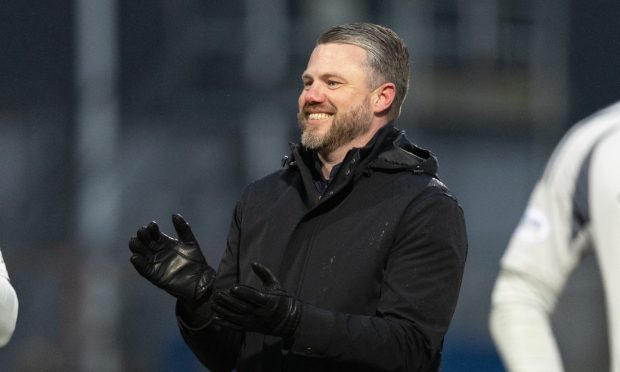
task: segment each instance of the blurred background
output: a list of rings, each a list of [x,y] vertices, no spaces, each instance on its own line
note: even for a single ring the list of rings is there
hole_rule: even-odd
[[[196,1],[137,0],[9,1],[0,4],[0,246],[21,305],[14,339],[0,351],[1,371],[154,371],[204,371],[182,341],[175,324],[173,299],[138,276],[129,262],[128,239],[140,226],[156,219],[165,232],[173,232],[169,216],[179,211],[189,220],[210,262],[216,267],[222,254],[233,206],[243,187],[253,179],[278,169],[288,141],[297,141],[297,97],[302,86],[300,77],[318,35],[332,25],[353,21],[372,21],[390,26],[408,43],[412,56],[412,86],[398,124],[414,142],[438,154],[441,177],[455,193],[466,213],[470,243],[469,257],[457,310],[446,340],[443,371],[504,371],[487,328],[490,295],[503,251],[552,148],[571,124],[620,98],[620,3],[616,0],[496,0],[297,0]],[[568,371],[606,371],[608,364],[603,300],[595,259],[587,258],[570,280],[553,320]]]

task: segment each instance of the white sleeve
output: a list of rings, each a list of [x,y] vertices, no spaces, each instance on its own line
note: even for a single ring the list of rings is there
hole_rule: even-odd
[[[568,189],[571,181],[566,182],[566,185],[559,185],[553,180],[544,177],[536,184],[522,218],[511,238],[501,261],[501,268],[521,273],[559,293],[564,287],[568,278],[587,250],[590,232],[586,229],[580,230],[573,234],[571,230],[572,212],[572,189]]]
[[[560,354],[552,330],[550,315],[554,308],[557,300],[556,293],[546,286],[536,282],[530,277],[503,269],[496,282],[492,297],[492,303],[489,323],[491,334],[500,354],[507,371],[514,372],[562,372],[563,368]]]
[[[0,250],[0,347],[7,344],[13,334],[16,323],[18,311],[18,302],[15,290],[9,282],[8,273]]]
[[[522,219],[512,236],[501,262],[501,270],[492,294],[489,324],[491,333],[506,369],[511,372],[563,372],[562,361],[552,329],[550,315],[554,308],[559,294],[563,289],[568,278],[578,263],[586,246],[589,235],[587,229],[572,237],[570,228],[571,214],[571,181],[559,186],[555,181],[561,176],[551,177],[550,174],[564,173],[565,167],[552,167],[546,176],[539,181],[533,191]]]
[[[533,371],[564,371],[561,358],[551,325],[550,315],[568,279],[585,254],[591,250],[594,239],[593,227],[601,221],[588,220],[588,195],[592,195],[593,190],[586,187],[593,172],[586,172],[591,154],[606,137],[619,126],[620,103],[612,109],[603,111],[578,125],[568,132],[557,146],[547,164],[545,171],[532,192],[522,219],[513,234],[501,261],[501,270],[493,292],[489,323],[491,334],[506,367],[510,372]],[[606,155],[616,165],[605,172],[620,175],[617,166],[619,155]],[[620,198],[620,193],[594,192]],[[617,259],[610,271],[620,272]],[[620,255],[617,239],[614,246],[616,255]],[[614,231],[618,231],[620,225],[616,219]],[[613,204],[608,200],[600,203],[608,206]],[[620,308],[607,309],[619,313]],[[616,273],[615,284],[620,280]],[[609,228],[603,228],[609,236]]]
[[[620,129],[603,141],[593,154],[590,172],[590,198],[593,239],[605,295],[609,342],[609,347],[611,371],[620,372],[620,241]]]

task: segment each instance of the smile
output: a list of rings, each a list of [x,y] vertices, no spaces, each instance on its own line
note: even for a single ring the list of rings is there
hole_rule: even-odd
[[[312,113],[308,114],[308,119],[311,120],[325,120],[333,116],[333,114],[321,113]]]

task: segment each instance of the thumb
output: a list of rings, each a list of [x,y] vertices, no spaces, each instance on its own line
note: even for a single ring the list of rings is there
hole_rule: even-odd
[[[173,225],[175,229],[180,240],[185,243],[197,243],[196,239],[189,225],[185,220],[180,214],[173,214],[172,219]]]
[[[251,265],[252,269],[256,275],[262,280],[264,288],[276,290],[280,288],[280,284],[278,280],[275,275],[271,272],[269,268],[260,263],[256,262],[252,262]]]

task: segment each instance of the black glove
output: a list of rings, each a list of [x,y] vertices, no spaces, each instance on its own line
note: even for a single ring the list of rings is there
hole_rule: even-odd
[[[279,282],[272,272],[262,264],[254,262],[251,265],[254,272],[259,276],[263,283],[262,290],[245,285],[234,285],[228,292],[223,291],[217,292],[214,297],[213,308],[215,315],[214,321],[220,324],[231,328],[287,338],[292,337],[300,321],[303,306],[301,301],[287,294],[280,286]]]
[[[171,218],[179,239],[172,238],[160,232],[157,224],[153,222],[137,230],[136,237],[132,237],[129,242],[129,247],[132,253],[131,262],[141,275],[157,286],[163,289],[178,299],[188,309],[195,308],[208,301],[213,291],[213,284],[215,277],[215,270],[208,265],[193,234],[189,225],[180,214],[175,214]]]

